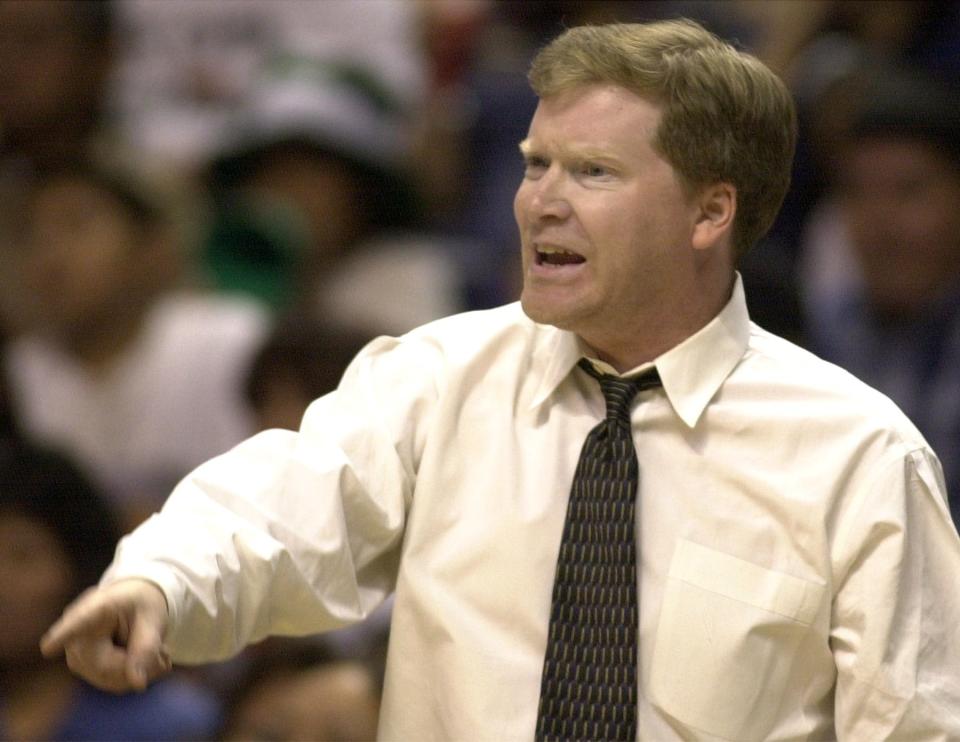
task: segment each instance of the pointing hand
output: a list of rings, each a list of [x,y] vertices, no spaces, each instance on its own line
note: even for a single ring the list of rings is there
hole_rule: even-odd
[[[72,671],[97,687],[111,692],[143,691],[152,680],[171,670],[171,662],[162,643],[169,619],[166,598],[154,583],[139,579],[126,579],[101,587],[94,587],[84,593],[65,610],[63,615],[47,632],[41,641],[41,651],[48,659],[65,652],[67,664]]]

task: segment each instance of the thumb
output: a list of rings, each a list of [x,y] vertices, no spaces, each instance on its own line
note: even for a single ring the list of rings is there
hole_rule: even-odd
[[[137,690],[144,690],[152,680],[169,671],[173,665],[163,644],[163,624],[140,614],[131,627],[126,646],[127,654],[124,671],[130,685]]]

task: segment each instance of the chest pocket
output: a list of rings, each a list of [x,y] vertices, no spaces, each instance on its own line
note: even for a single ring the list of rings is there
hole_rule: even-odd
[[[651,667],[649,694],[652,704],[692,729],[738,742],[763,739],[774,724],[788,677],[800,644],[817,614],[826,589],[822,585],[772,570],[686,540],[679,541],[672,559],[659,618]]]

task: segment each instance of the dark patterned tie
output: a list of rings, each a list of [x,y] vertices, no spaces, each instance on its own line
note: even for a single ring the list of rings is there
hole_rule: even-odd
[[[574,477],[554,582],[548,639],[543,671],[536,734],[536,740],[620,740],[633,742],[636,738],[637,686],[637,592],[635,528],[635,502],[639,480],[637,459],[631,430],[630,407],[637,392],[661,385],[655,368],[633,380],[599,374],[587,360],[581,360],[579,366],[598,380],[606,401],[606,419],[591,430],[584,444]]]

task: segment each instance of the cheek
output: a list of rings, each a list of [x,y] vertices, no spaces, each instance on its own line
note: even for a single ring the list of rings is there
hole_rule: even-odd
[[[6,654],[19,647],[33,646],[47,627],[58,615],[72,595],[72,575],[64,562],[58,561],[59,557],[51,554],[38,554],[28,559],[4,560],[5,564],[0,569],[0,645]]]
[[[19,595],[23,603],[30,607],[32,612],[42,615],[59,612],[68,598],[71,587],[71,581],[69,571],[53,557],[41,557],[22,571],[15,581],[20,583]]]
[[[20,604],[31,604],[38,608],[67,594],[70,588],[70,577],[67,557],[57,544],[41,545],[29,542],[25,539],[18,539],[14,533],[0,552],[0,595],[13,598]]]
[[[941,251],[950,245],[956,245],[960,239],[960,210],[957,205],[960,204],[960,193],[957,201],[952,202],[934,201],[919,203],[906,220],[902,223],[907,231],[921,247],[928,247],[933,250]]]
[[[960,221],[952,215],[952,209],[945,209],[940,205],[922,202],[908,203],[898,203],[888,202],[887,208],[865,207],[851,211],[848,226],[854,249],[865,263],[879,263],[882,270],[889,270],[884,262],[894,258],[912,261],[942,254],[945,248],[956,242]]]
[[[108,224],[88,225],[74,234],[48,234],[38,238],[43,240],[24,262],[27,275],[41,286],[47,278],[64,279],[68,290],[73,283],[93,287],[121,271],[128,261],[130,252],[137,247],[127,230]]]
[[[603,270],[615,272],[619,276],[644,260],[644,255],[652,254],[661,239],[659,227],[655,222],[647,218],[645,213],[632,204],[626,204],[621,207],[585,209],[580,210],[580,222],[590,242],[595,245]]]
[[[529,206],[529,187],[523,182],[518,188],[514,196],[513,203],[513,211],[516,222],[520,230],[521,236],[523,238],[523,227],[526,220],[526,216]]]

